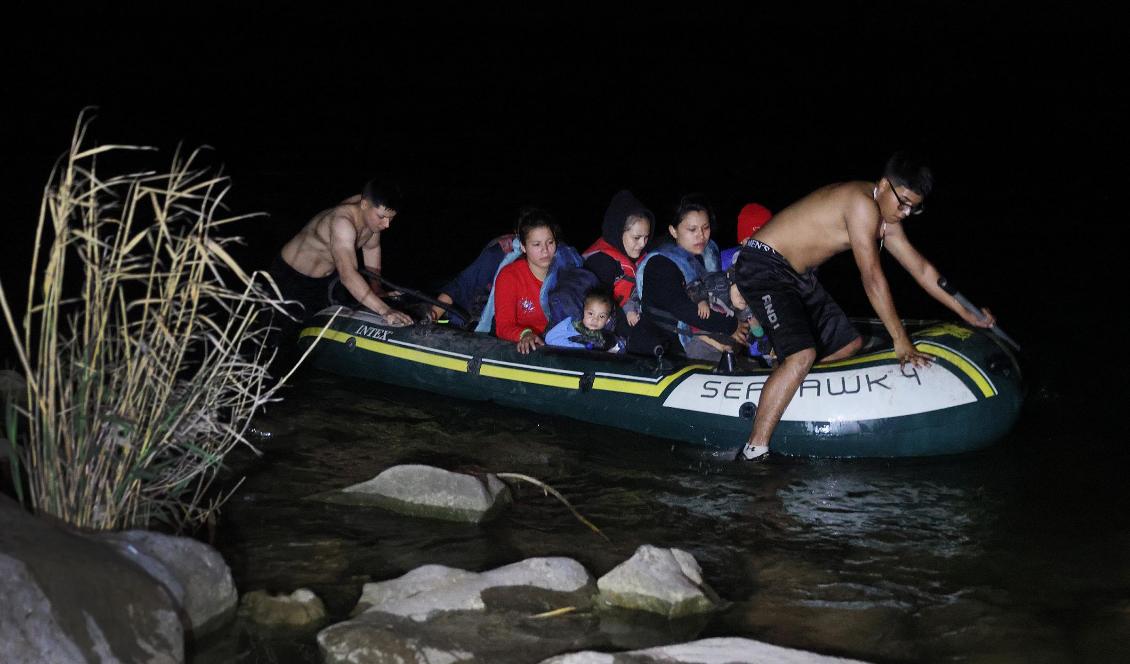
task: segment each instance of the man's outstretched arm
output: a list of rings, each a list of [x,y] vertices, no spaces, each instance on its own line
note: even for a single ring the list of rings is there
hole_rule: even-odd
[[[979,320],[962,306],[955,298],[944,291],[938,284],[940,275],[938,271],[909,241],[900,223],[889,225],[885,237],[885,243],[890,252],[926,292],[959,316],[970,325],[987,328],[995,324],[995,317],[986,309],[981,310],[986,318]]]
[[[898,316],[889,287],[880,263],[876,239],[878,228],[878,215],[869,199],[864,199],[848,213],[846,221],[853,255],[861,276],[862,283],[871,305],[891,336],[896,354],[902,364],[909,362],[917,366],[930,363],[930,358],[916,350],[910,340]]]

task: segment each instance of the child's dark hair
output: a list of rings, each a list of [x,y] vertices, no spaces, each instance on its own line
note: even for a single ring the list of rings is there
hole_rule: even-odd
[[[590,302],[600,302],[605,304],[608,308],[610,312],[614,310],[612,294],[604,287],[599,286],[591,288],[584,293],[583,305],[587,307]]]
[[[524,245],[530,232],[537,228],[544,227],[548,228],[553,236],[555,241],[560,234],[560,229],[552,215],[548,212],[542,209],[533,207],[527,207],[520,211],[516,231],[519,239]]]

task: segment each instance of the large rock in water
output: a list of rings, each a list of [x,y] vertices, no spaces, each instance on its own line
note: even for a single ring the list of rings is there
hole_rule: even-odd
[[[328,627],[317,635],[324,663],[393,662],[455,662],[459,661],[524,662],[595,643],[589,637],[596,631],[592,615],[569,615],[551,620],[536,620],[532,615],[568,607],[583,610],[590,608],[595,587],[592,577],[578,562],[565,558],[533,558],[482,573],[476,573],[435,565],[421,567],[393,580],[365,585],[357,609],[361,613],[349,621]]]
[[[105,543],[54,526],[28,514],[7,497],[0,495],[0,646],[0,663],[74,662],[111,661],[172,663],[184,660],[184,634],[176,602],[160,583]]]
[[[231,619],[236,609],[238,598],[230,570],[218,552],[207,544],[191,539],[142,530],[131,530],[97,536],[113,546],[125,557],[133,561],[165,586],[185,614],[190,637],[198,638],[220,627]]]
[[[239,611],[241,617],[263,626],[273,628],[309,629],[324,621],[327,612],[323,603],[311,590],[301,588],[288,595],[271,595],[262,590],[253,591],[244,595],[241,601]]]
[[[601,602],[607,605],[659,614],[673,619],[713,611],[718,607],[703,582],[700,567],[690,553],[677,549],[665,549],[643,544],[631,558],[615,568],[598,580]]]
[[[475,573],[439,565],[426,565],[391,581],[364,584],[357,610],[381,612],[424,621],[438,612],[462,610],[485,610],[492,591],[496,597],[495,604],[513,608],[527,605],[530,610],[569,605],[590,605],[593,579],[583,566],[569,558],[532,558],[481,573]],[[522,599],[528,595],[543,597],[546,601]]]
[[[345,488],[338,495],[327,498],[336,502],[376,505],[402,514],[453,521],[476,523],[487,521],[497,515],[511,500],[510,492],[503,482],[491,473],[482,478],[423,465],[399,465],[387,469],[371,480]]]
[[[863,664],[858,661],[826,656],[804,651],[790,649],[742,638],[713,638],[693,642],[634,651],[609,654],[588,651],[558,656],[544,660],[539,664],[614,664],[618,662],[630,662],[634,664],[852,664]]]

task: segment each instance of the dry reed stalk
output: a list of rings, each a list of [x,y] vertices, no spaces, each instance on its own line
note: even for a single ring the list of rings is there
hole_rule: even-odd
[[[96,529],[145,526],[158,519],[178,527],[204,522],[224,498],[209,500],[210,489],[225,455],[238,445],[252,446],[245,436],[254,412],[270,401],[285,379],[273,383],[266,369],[274,354],[267,351],[269,309],[285,314],[277,287],[265,272],[246,273],[227,251],[239,239],[219,234],[220,227],[256,215],[222,216],[229,181],[195,165],[201,153],[175,154],[168,173],[140,172],[100,179],[96,158],[109,153],[150,148],[121,145],[85,147],[89,121],[84,114],[79,118],[68,154],[56,166],[41,199],[25,316],[17,326],[0,283],[0,303],[27,379],[26,400],[19,410],[20,441],[13,440],[26,481],[29,505],[79,526]],[[72,266],[77,260],[80,282],[76,289]]]
[[[516,473],[504,472],[495,474],[499,479],[510,479],[524,481],[539,487],[548,495],[552,495],[565,505],[574,516],[591,530],[602,537],[606,541],[611,541],[601,530],[590,521],[578,512],[566,498],[562,494],[552,487],[542,481],[527,475]]]

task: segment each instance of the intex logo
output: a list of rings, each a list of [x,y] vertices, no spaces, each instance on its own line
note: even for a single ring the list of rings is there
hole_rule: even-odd
[[[768,322],[771,325],[772,329],[779,329],[778,317],[774,309],[770,294],[764,294],[761,299],[767,314]]]
[[[364,325],[359,325],[355,333],[355,334],[376,340],[383,341],[387,340],[390,333],[390,330]]]

